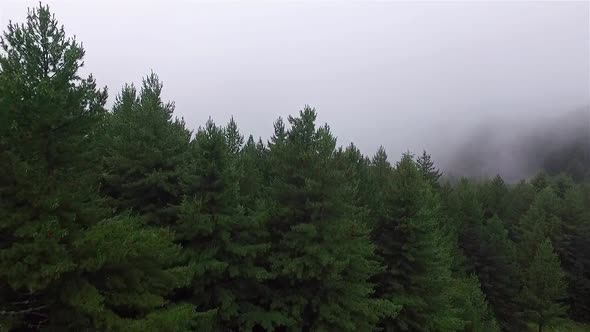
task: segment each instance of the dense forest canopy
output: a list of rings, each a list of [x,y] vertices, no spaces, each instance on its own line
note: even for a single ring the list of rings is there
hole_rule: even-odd
[[[193,132],[174,113],[174,103],[162,99],[163,84],[154,72],[146,76],[139,87],[129,84],[122,87],[111,110],[106,108],[107,88],[98,88],[93,76],[81,77],[84,49],[76,39],[69,37],[46,6],[31,9],[24,24],[10,23],[2,38],[0,57],[0,331],[492,331],[546,330],[555,327],[570,329],[590,322],[590,189],[587,139],[578,139],[554,148],[544,158],[545,171],[519,182],[507,182],[500,176],[482,179],[459,178],[448,181],[427,152],[402,154],[395,162],[382,147],[374,156],[367,157],[353,144],[340,148],[328,125],[316,123],[317,111],[308,106],[295,115],[275,120],[273,135],[266,141],[242,134],[233,118],[227,125],[218,125],[211,119]]]

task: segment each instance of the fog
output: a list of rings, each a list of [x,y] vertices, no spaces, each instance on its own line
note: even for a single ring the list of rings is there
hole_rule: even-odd
[[[153,69],[164,82],[164,97],[176,102],[176,115],[185,119],[189,127],[196,128],[210,117],[223,124],[233,115],[243,132],[267,139],[272,134],[272,123],[277,117],[295,113],[308,103],[319,111],[319,122],[328,122],[342,145],[354,142],[365,154],[372,155],[381,144],[395,160],[403,151],[428,149],[443,170],[470,175],[501,174],[510,178],[530,175],[537,167],[538,146],[550,146],[571,140],[572,133],[590,132],[590,2],[350,2],[273,2],[125,1],[46,1],[70,35],[75,34],[87,51],[85,71],[93,73],[99,84],[109,86],[111,104],[124,82],[138,82]],[[36,6],[38,1],[3,0],[0,6],[0,23],[4,28],[10,20],[24,22],[27,7]]]

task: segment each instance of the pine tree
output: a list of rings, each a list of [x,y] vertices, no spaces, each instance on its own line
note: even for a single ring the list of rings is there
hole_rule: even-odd
[[[564,174],[561,174],[552,179],[552,189],[553,187],[555,194],[559,197],[557,198],[563,199],[568,191],[570,191],[574,186],[574,182],[572,178],[568,175]]]
[[[459,272],[472,271],[472,267],[466,267],[464,257],[468,257],[472,253],[472,249],[477,246],[479,228],[483,220],[483,209],[481,204],[477,198],[477,189],[472,182],[467,179],[462,178],[457,185],[453,187],[446,185],[441,188],[441,195],[443,208],[447,219],[446,231],[454,237],[457,247],[457,251],[454,257],[454,268]]]
[[[432,186],[433,188],[437,189],[441,186],[438,182],[443,173],[438,169],[436,168],[433,161],[431,160],[431,156],[424,150],[421,156],[417,157],[417,163],[418,167],[423,175],[428,181]]]
[[[188,266],[181,269],[190,286],[185,292],[189,300],[197,305],[197,309],[204,311],[216,310],[216,328],[221,330],[250,329],[265,318],[266,313],[257,300],[264,291],[261,287],[262,282],[268,275],[260,261],[267,248],[264,237],[264,229],[260,219],[255,216],[246,216],[239,202],[239,183],[235,181],[237,177],[233,159],[224,130],[209,120],[204,128],[200,129],[191,143],[191,156],[184,182],[187,188],[187,196],[180,207],[180,216],[175,228],[177,236],[184,248]]]
[[[546,188],[537,193],[534,201],[529,209],[521,219],[517,227],[518,231],[518,254],[520,265],[526,268],[536,254],[538,247],[546,237],[554,237],[558,235],[559,226],[561,222],[558,216],[558,212],[559,200],[551,186]]]
[[[270,166],[272,165],[280,163],[280,158],[282,158],[285,153],[287,134],[285,126],[283,119],[280,116],[273,124],[274,132],[267,144],[269,152],[267,156],[267,167],[264,168],[265,182],[266,186],[270,186],[272,179],[276,177],[280,174],[278,170]],[[271,150],[274,153],[270,153]]]
[[[193,307],[185,305],[170,305],[163,299],[175,282],[174,275],[162,268],[162,264],[178,254],[178,248],[170,240],[167,231],[144,228],[138,221],[123,215],[113,217],[98,195],[98,172],[97,139],[105,113],[106,90],[99,90],[92,76],[83,79],[78,76],[85,50],[74,40],[67,37],[47,7],[41,6],[29,12],[26,24],[10,24],[1,42],[0,65],[0,146],[0,278],[0,323],[2,327],[31,330],[143,330],[166,323],[172,329],[181,330],[187,327],[193,317]]]
[[[453,305],[461,309],[460,316],[465,325],[461,331],[470,332],[500,332],[500,327],[495,318],[494,314],[489,305],[484,294],[481,289],[479,279],[474,275],[467,276],[455,279],[455,285],[452,290]]]
[[[351,144],[344,149],[340,148],[337,152],[336,158],[337,158],[341,168],[345,172],[345,176],[351,181],[353,181],[356,188],[355,193],[355,205],[364,207],[367,202],[367,197],[371,195],[370,190],[369,176],[368,175],[370,162],[352,142]]]
[[[173,118],[174,103],[164,103],[161,99],[162,84],[157,76],[153,73],[143,80],[141,91],[138,95],[133,85],[126,85],[116,100],[105,129],[103,168],[102,177],[102,192],[111,198],[110,203],[118,212],[130,210],[150,224],[168,226],[173,224],[177,214],[176,208],[182,199],[183,189],[180,181],[191,134],[185,127],[184,122]]]
[[[479,191],[478,192],[479,200],[482,204],[484,212],[484,218],[490,218],[496,215],[502,219],[506,216],[505,210],[506,206],[506,200],[508,192],[508,188],[500,175],[496,175],[491,181],[486,181],[478,186]]]
[[[371,187],[381,192],[385,192],[389,187],[391,176],[392,167],[388,160],[388,156],[383,146],[381,146],[371,160],[370,169],[370,177]]]
[[[460,318],[465,324],[462,331],[500,331],[500,326],[497,321],[492,307],[482,289],[479,280],[472,265],[473,253],[465,251],[475,247],[474,244],[478,242],[479,235],[478,231],[483,215],[481,205],[476,199],[475,190],[468,180],[462,179],[456,188],[452,188],[449,183],[441,185],[440,192],[444,214],[445,230],[451,242],[452,263],[451,268],[453,275],[454,285],[451,292],[453,306],[460,310]]]
[[[270,310],[278,315],[264,327],[281,326],[294,330],[314,331],[325,330],[351,331],[356,330],[368,331],[373,329],[378,318],[384,314],[393,314],[396,308],[387,302],[371,299],[373,288],[368,279],[379,270],[365,225],[354,219],[356,209],[352,204],[354,191],[335,164],[335,140],[327,126],[315,128],[316,111],[307,107],[296,117],[288,117],[291,127],[287,132],[280,118],[275,124],[275,133],[270,142],[269,161],[274,176],[269,188],[268,215],[268,227],[271,243],[268,260],[273,277],[268,284],[272,291],[270,295]]]
[[[385,215],[388,204],[386,194],[390,188],[391,184],[392,171],[392,167],[387,159],[388,157],[385,149],[381,146],[370,161],[368,166],[366,183],[367,183],[366,195],[364,198],[364,202],[368,209],[368,226],[372,229],[376,226],[375,223],[379,220],[381,216]]]
[[[368,205],[373,194],[369,180],[369,168],[370,160],[363,155],[355,145],[352,143],[344,149],[341,147],[337,150],[335,158],[339,169],[348,180],[349,184],[354,192],[352,204],[356,207],[356,218],[371,229],[372,225],[370,214],[370,209]]]
[[[509,187],[505,204],[504,212],[505,216],[503,220],[509,233],[510,238],[514,241],[518,239],[518,222],[529,209],[535,198],[535,189],[531,184],[523,180],[517,184]]]
[[[237,156],[241,150],[244,143],[244,138],[240,133],[238,129],[237,123],[235,121],[233,117],[231,117],[230,121],[224,129],[225,134],[227,143],[227,147],[229,151],[230,156]]]
[[[546,173],[542,172],[540,172],[531,179],[531,183],[537,192],[542,190],[546,188],[550,185],[550,181],[549,178]]]
[[[563,268],[566,273],[569,287],[568,291],[569,303],[572,318],[584,322],[590,322],[590,208],[590,190],[581,185],[577,185],[566,192],[559,206],[559,210],[558,215],[561,222],[554,236],[554,240],[555,250],[559,256]]]
[[[379,255],[385,265],[385,271],[377,276],[377,294],[382,298],[389,299],[403,307],[396,319],[386,319],[381,323],[386,330],[417,331],[451,331],[460,329],[463,324],[452,307],[448,291],[452,287],[450,246],[442,232],[440,223],[442,219],[440,214],[439,203],[431,188],[429,182],[425,179],[411,155],[405,154],[390,173],[390,177],[385,183],[386,191],[378,194],[385,196],[385,203],[382,211],[375,222],[372,237]],[[376,158],[383,165],[384,153],[377,153],[381,157]]]
[[[251,215],[257,212],[259,203],[263,196],[264,178],[264,158],[266,153],[264,147],[265,146],[258,146],[251,135],[250,135],[241,152],[240,158],[241,176],[239,180],[240,187],[239,191],[240,195],[240,201],[245,209],[246,214]]]
[[[456,223],[454,228],[457,233],[457,242],[459,250],[455,257],[459,275],[463,272],[476,274],[481,284],[481,288],[497,319],[498,324],[506,331],[522,329],[522,324],[516,315],[518,306],[515,298],[520,290],[520,279],[514,244],[509,238],[506,230],[501,220],[495,216],[486,221],[484,217],[483,207],[478,198],[478,188],[474,183],[466,179],[462,179],[457,186],[445,195],[445,208],[450,220]],[[465,262],[458,259],[459,254],[465,258]]]
[[[525,307],[525,315],[532,320],[538,325],[538,331],[542,332],[547,325],[557,320],[566,316],[567,309],[561,302],[566,296],[567,285],[565,279],[565,275],[561,269],[558,256],[554,253],[553,248],[549,239],[545,239],[540,245],[530,265],[525,272],[524,285],[521,297]]]
[[[521,283],[514,245],[508,237],[508,233],[505,229],[501,220],[495,216],[479,227],[476,232],[476,238],[479,243],[466,248],[466,254],[469,258],[473,267],[481,282],[481,287],[492,307],[499,323],[503,329],[509,331],[523,329],[522,323],[517,316],[518,306],[516,299]]]

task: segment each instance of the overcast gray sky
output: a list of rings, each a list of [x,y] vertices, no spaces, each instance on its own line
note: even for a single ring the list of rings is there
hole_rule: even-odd
[[[402,151],[428,149],[439,159],[482,122],[509,120],[514,129],[528,124],[523,120],[567,112],[590,102],[590,7],[588,1],[572,2],[480,2],[343,2],[278,2],[120,1],[46,1],[69,34],[75,34],[87,49],[86,69],[94,74],[100,84],[109,86],[111,103],[124,82],[138,82],[153,69],[163,80],[165,98],[176,102],[176,115],[184,117],[191,129],[198,127],[210,116],[219,123],[225,123],[233,114],[244,133],[268,138],[272,131],[272,123],[279,116],[294,114],[306,104],[317,108],[320,122],[328,122],[342,145],[354,141],[366,154],[372,154],[382,143],[394,160]],[[0,7],[0,23],[4,29],[9,20],[24,22],[27,6],[37,6],[38,1],[2,0]]]

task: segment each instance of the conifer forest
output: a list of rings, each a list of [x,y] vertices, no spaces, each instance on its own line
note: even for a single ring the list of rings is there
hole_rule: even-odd
[[[211,119],[197,128],[190,128],[174,114],[174,102],[162,99],[163,83],[155,73],[147,73],[141,84],[115,87],[113,107],[107,107],[107,89],[98,86],[93,76],[82,73],[85,52],[80,41],[67,32],[47,6],[41,4],[3,30],[0,54],[0,331],[475,331],[589,331],[590,313],[590,140],[561,151],[549,168],[538,170],[537,175],[514,182],[497,177],[475,178],[448,178],[427,151],[408,152],[399,156],[388,155],[384,147],[368,157],[353,144],[340,146],[328,125],[316,122],[317,111],[310,105],[274,122],[274,132],[270,138],[257,138],[241,131],[235,120],[223,125]]]

